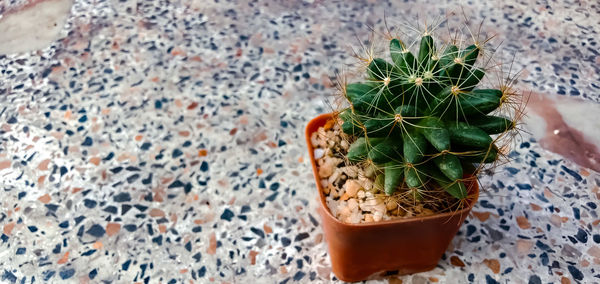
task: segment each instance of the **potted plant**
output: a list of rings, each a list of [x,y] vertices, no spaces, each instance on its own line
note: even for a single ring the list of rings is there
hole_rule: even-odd
[[[360,59],[366,63],[366,75],[362,80],[352,83],[339,82],[340,97],[347,101],[346,106],[329,114],[324,114],[310,121],[306,129],[307,142],[320,199],[320,212],[331,259],[333,272],[339,279],[347,281],[361,281],[374,274],[391,270],[406,274],[429,270],[434,268],[478,198],[479,190],[476,176],[486,165],[496,163],[502,155],[502,143],[515,128],[519,111],[507,111],[520,96],[505,83],[497,88],[482,88],[479,84],[490,69],[480,62],[487,40],[464,43],[455,38],[441,45],[429,30],[418,35],[414,45],[419,45],[414,56],[410,46],[397,37],[389,37],[389,59],[377,57],[370,53]]]

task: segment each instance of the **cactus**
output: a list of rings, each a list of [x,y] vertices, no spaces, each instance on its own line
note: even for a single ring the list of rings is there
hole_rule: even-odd
[[[347,154],[349,162],[373,162],[380,170],[378,180],[383,174],[383,190],[388,196],[402,190],[416,200],[422,200],[426,189],[442,188],[453,197],[460,200],[467,198],[468,192],[464,182],[467,168],[473,168],[473,163],[481,165],[496,162],[500,154],[494,138],[490,135],[503,134],[515,127],[515,120],[494,115],[507,99],[507,88],[493,89],[477,88],[487,71],[477,65],[477,59],[481,57],[483,43],[477,43],[460,48],[454,44],[447,44],[441,51],[437,49],[433,35],[427,32],[420,36],[419,49],[415,56],[400,39],[394,38],[389,42],[390,61],[382,58],[373,58],[368,61],[366,80],[356,83],[342,84],[342,91],[350,106],[339,113],[342,130],[354,139]]]

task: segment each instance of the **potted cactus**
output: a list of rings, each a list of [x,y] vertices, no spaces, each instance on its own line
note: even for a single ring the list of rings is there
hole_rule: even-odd
[[[321,214],[333,271],[341,279],[347,281],[361,281],[374,274],[391,270],[403,274],[413,273],[433,269],[477,200],[479,191],[475,175],[486,166],[496,162],[502,157],[501,144],[515,127],[519,111],[508,111],[519,96],[506,83],[496,88],[480,88],[480,83],[490,68],[481,63],[486,40],[466,44],[455,39],[445,43],[436,43],[433,32],[425,31],[414,40],[415,54],[410,50],[412,46],[395,37],[389,37],[389,55],[387,59],[377,57],[370,53],[360,58],[365,64],[365,79],[352,83],[339,82],[339,91],[347,105],[332,113],[321,115],[310,122],[306,129],[307,143],[320,196]]]

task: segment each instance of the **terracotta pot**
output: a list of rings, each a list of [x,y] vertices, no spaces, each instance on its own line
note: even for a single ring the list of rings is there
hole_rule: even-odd
[[[431,270],[435,267],[459,228],[477,200],[479,192],[478,184],[474,180],[467,185],[472,198],[466,208],[456,212],[439,214],[431,216],[402,219],[363,224],[347,224],[340,221],[327,209],[326,198],[320,180],[312,146],[310,135],[332,118],[332,114],[324,114],[315,118],[308,123],[305,133],[307,141],[309,153],[320,198],[320,213],[331,260],[333,273],[340,279],[351,282],[364,280],[379,273],[389,271],[395,271],[399,274],[408,274]]]

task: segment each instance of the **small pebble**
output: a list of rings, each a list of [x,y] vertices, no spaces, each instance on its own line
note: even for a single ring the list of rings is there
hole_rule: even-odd
[[[357,193],[361,188],[361,185],[355,180],[349,180],[344,184],[344,188],[347,195],[351,197],[355,197]]]
[[[380,211],[376,211],[373,215],[373,220],[376,222],[378,222],[382,220],[383,216],[383,215]]]
[[[352,198],[348,200],[348,208],[352,211],[356,211],[358,208],[358,201],[356,199]]]
[[[314,155],[315,159],[319,159],[322,158],[325,152],[325,150],[321,148],[318,148],[314,150]]]

